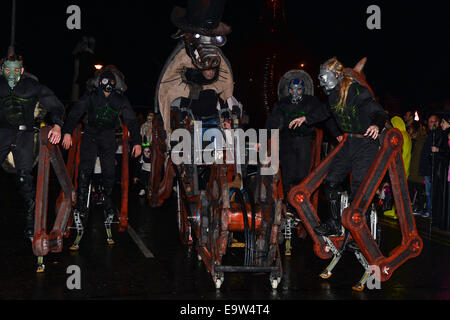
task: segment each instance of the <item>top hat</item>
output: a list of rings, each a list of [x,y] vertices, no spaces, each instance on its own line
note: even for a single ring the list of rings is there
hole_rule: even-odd
[[[221,20],[225,4],[225,0],[187,0],[187,8],[175,7],[174,8],[171,14],[171,20],[174,25],[184,32],[197,33],[207,36],[223,36],[229,34],[231,31],[231,27],[219,20]]]

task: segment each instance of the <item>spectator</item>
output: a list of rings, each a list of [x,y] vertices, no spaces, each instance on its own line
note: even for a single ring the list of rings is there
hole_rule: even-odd
[[[440,133],[436,139],[435,144],[430,148],[434,155],[433,182],[432,188],[433,192],[432,201],[432,223],[439,228],[445,230],[449,230],[449,208],[448,204],[449,198],[449,189],[448,191],[449,183],[449,172],[450,150],[449,142],[450,130],[450,112],[446,112],[444,115],[440,125],[441,128]]]
[[[403,119],[405,123],[407,129],[408,128],[412,125],[412,124],[414,121],[414,117],[415,111],[411,110],[409,110],[404,114]]]
[[[143,153],[139,159],[139,163],[133,179],[134,184],[137,184],[139,188],[139,196],[145,196],[147,192],[148,188],[148,183],[150,175],[151,169],[151,154],[150,143],[143,143]]]
[[[414,121],[408,129],[412,142],[411,161],[410,170],[410,174],[408,178],[408,187],[410,192],[410,196],[413,208],[414,215],[423,215],[425,211],[426,207],[426,198],[424,178],[419,172],[419,167],[422,150],[426,139],[426,132],[424,127],[418,121]]]
[[[410,136],[406,131],[405,124],[401,118],[397,116],[395,116],[391,119],[391,123],[393,127],[399,129],[403,137],[402,155],[405,173],[406,179],[408,179],[410,170],[411,154],[411,149],[412,145]],[[395,219],[397,219],[396,211],[394,205],[392,209],[384,212],[385,216]]]
[[[437,135],[437,127],[439,123],[439,117],[434,114],[429,116],[427,123],[427,137],[422,150],[420,162],[419,167],[419,171],[420,175],[424,177],[426,193],[427,201],[427,205],[426,212],[422,216],[426,218],[430,217],[432,206],[432,178],[433,158],[431,148],[434,141]]]

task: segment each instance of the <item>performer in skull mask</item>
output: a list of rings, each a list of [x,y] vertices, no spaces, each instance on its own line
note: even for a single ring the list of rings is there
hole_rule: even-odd
[[[35,193],[32,174],[32,170],[34,158],[33,154],[34,136],[34,113],[37,101],[50,113],[50,119],[53,125],[48,135],[49,141],[53,144],[59,143],[61,136],[61,127],[63,126],[64,106],[51,90],[34,79],[24,74],[23,60],[21,56],[13,55],[4,60],[0,80],[0,164],[4,161],[9,152],[12,152],[17,171],[16,178],[18,190],[22,198],[25,212],[25,236],[29,238],[33,237],[34,227]]]
[[[342,64],[335,57],[328,60],[320,66],[319,80],[327,95],[330,109],[341,131],[348,134],[345,144],[333,160],[330,166],[330,170],[324,182],[324,191],[330,206],[331,216],[329,220],[316,227],[315,231],[320,235],[327,236],[339,233],[341,229],[340,204],[340,193],[342,189],[341,183],[352,172],[352,182],[350,200],[354,196],[372,163],[379,149],[379,143],[377,139],[386,122],[386,114],[382,107],[375,100],[368,88],[358,82],[356,77],[350,72],[345,72]]]
[[[298,184],[308,175],[311,161],[312,142],[315,135],[315,126],[322,121],[326,121],[325,125],[334,137],[341,139],[341,134],[325,105],[318,100],[315,96],[306,94],[305,81],[309,80],[311,89],[313,85],[312,81],[309,76],[302,70],[296,71],[301,78],[294,78],[290,80],[288,85],[287,96],[281,97],[280,101],[275,106],[272,113],[267,120],[266,125],[266,129],[279,129],[280,149],[279,155],[280,155],[283,189],[285,196],[293,186]],[[295,72],[294,70],[287,73],[284,78],[290,73]]]
[[[104,195],[104,209],[106,217],[111,217],[115,212],[112,196],[115,178],[115,156],[116,148],[115,131],[120,123],[119,115],[123,119],[130,132],[130,141],[133,146],[131,156],[138,157],[141,153],[141,138],[135,114],[127,98],[123,93],[126,89],[122,74],[114,66],[108,66],[98,72],[94,78],[89,81],[91,90],[87,92],[73,105],[63,130],[64,136],[62,144],[66,150],[72,145],[71,134],[83,114],[87,113],[87,121],[81,141],[77,199],[74,215],[79,215],[85,225],[88,211],[87,203],[88,199],[89,186],[97,155],[99,154],[102,171],[102,179]]]

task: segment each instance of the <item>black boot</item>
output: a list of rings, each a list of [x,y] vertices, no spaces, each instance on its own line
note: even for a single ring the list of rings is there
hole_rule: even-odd
[[[337,235],[341,234],[341,219],[340,212],[342,188],[339,183],[326,181],[324,184],[324,192],[329,204],[329,210],[331,214],[330,218],[319,226],[314,229],[316,233],[322,236],[326,236]]]
[[[33,180],[31,172],[26,171],[22,170],[18,170],[16,175],[18,189],[23,201],[23,206],[25,217],[25,225],[24,234],[26,238],[33,238],[34,234],[34,229],[35,207],[35,194],[33,186]]]
[[[323,223],[319,226],[314,229],[316,233],[322,236],[340,235],[342,230],[341,220],[340,213],[340,202],[339,204],[337,200],[334,200],[330,201],[330,207],[331,215],[330,219]]]
[[[77,200],[75,208],[80,216],[82,224],[85,227],[87,223],[89,209],[88,211],[88,200],[91,176],[92,175],[86,172],[80,171],[78,177],[78,187]]]

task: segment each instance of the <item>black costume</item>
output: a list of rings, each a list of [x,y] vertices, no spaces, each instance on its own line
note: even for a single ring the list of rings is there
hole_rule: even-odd
[[[433,145],[438,148],[439,152],[434,152],[432,179],[432,224],[442,230],[450,230],[450,225],[449,198],[449,183],[448,179],[449,175],[450,147],[448,141],[448,136],[450,132],[450,128],[444,131],[438,130],[436,138]]]
[[[222,109],[223,103],[219,96],[212,88],[207,90],[203,90],[199,92],[198,99],[181,98],[180,107],[190,109],[197,120],[207,120],[214,119],[218,116],[217,104],[219,103]]]
[[[141,156],[137,164],[137,168],[135,168],[134,177],[138,179],[139,190],[140,190],[139,194],[140,196],[145,195],[141,192],[147,190],[148,190],[148,184],[150,175],[151,167],[151,163],[150,148],[149,146],[145,146]]]
[[[282,174],[283,190],[286,196],[292,186],[300,183],[308,174],[311,162],[311,156],[312,144],[315,134],[315,124],[326,120],[325,124],[334,137],[340,136],[340,132],[325,105],[320,102],[316,97],[309,95],[303,95],[301,100],[297,103],[292,103],[289,96],[282,98],[280,102],[276,104],[266,123],[266,129],[280,129],[280,148],[279,152],[282,169],[281,170]],[[302,116],[306,116],[306,121],[300,126],[294,129],[289,129],[289,125],[291,121]]]
[[[219,76],[219,69],[215,68],[215,74],[213,78],[209,80],[204,77],[201,70],[190,68],[186,68],[182,76],[183,82],[189,86],[189,97],[187,98],[182,97],[180,103],[180,107],[190,109],[197,120],[210,120],[216,117],[218,113],[217,110],[217,104],[224,105],[223,101],[215,90],[211,89],[203,89],[203,86],[216,82]]]
[[[337,231],[340,227],[340,193],[342,190],[341,182],[352,172],[352,178],[351,193],[350,200],[354,196],[372,163],[379,149],[379,139],[375,140],[368,136],[363,136],[371,125],[376,125],[380,133],[384,126],[386,119],[386,114],[382,107],[377,103],[368,89],[364,86],[355,81],[353,81],[348,90],[348,94],[344,106],[338,106],[340,83],[329,92],[329,101],[330,109],[341,131],[349,134],[345,144],[332,161],[329,172],[324,181],[325,195],[330,204],[331,218],[328,222],[316,228],[316,232],[322,235],[330,235]]]
[[[26,236],[33,237],[35,199],[32,173],[33,163],[34,129],[35,125],[34,114],[37,101],[51,114],[49,118],[52,123],[63,127],[64,106],[51,90],[37,81],[29,77],[23,75],[12,89],[6,80],[2,75],[0,78],[0,164],[4,161],[10,151],[12,152],[17,173],[16,179],[19,192],[24,201],[25,214],[26,218]]]
[[[110,95],[106,98],[102,88],[96,88],[82,96],[80,100],[73,106],[63,130],[63,134],[72,134],[74,129],[82,115],[87,112],[87,122],[82,136],[81,143],[80,158],[78,180],[77,208],[84,217],[87,213],[87,203],[90,179],[93,172],[97,155],[98,154],[101,162],[104,197],[104,206],[106,215],[114,214],[114,207],[112,199],[112,195],[115,178],[115,153],[117,148],[115,136],[115,130],[120,124],[119,116],[121,115],[130,133],[130,141],[132,146],[141,144],[141,139],[135,114],[128,100],[120,91],[116,90],[112,91]]]

